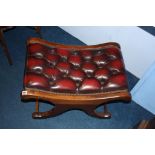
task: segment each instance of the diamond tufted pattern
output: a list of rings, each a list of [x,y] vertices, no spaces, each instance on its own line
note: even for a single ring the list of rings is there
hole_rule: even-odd
[[[125,72],[124,65],[121,53],[119,48],[115,46],[108,46],[98,49],[92,49],[88,50],[83,49],[77,50],[66,48],[62,48],[50,47],[37,43],[28,44],[28,51],[26,65],[24,81],[24,86],[27,88],[32,88],[47,91],[61,93],[75,93],[79,94],[86,93],[98,93],[103,92],[116,91],[122,89],[127,89],[127,84]]]

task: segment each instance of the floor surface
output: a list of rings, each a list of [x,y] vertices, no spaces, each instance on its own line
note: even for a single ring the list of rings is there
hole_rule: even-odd
[[[47,119],[43,119],[39,120],[33,119],[31,115],[35,108],[34,102],[29,102],[25,103],[21,101],[20,95],[23,85],[23,78],[24,68],[26,49],[26,40],[30,37],[38,37],[34,30],[27,27],[17,27],[4,33],[8,46],[11,55],[13,60],[13,66],[9,66],[6,58],[1,47],[0,50],[0,128],[34,128],[36,129],[41,128],[49,128],[64,129],[73,128],[80,129],[78,128],[89,129],[93,128],[102,129],[120,129],[118,128],[126,129],[131,128],[141,120],[144,119],[148,119],[153,117],[153,115],[132,101],[132,102],[128,104],[121,103],[113,103],[109,105],[109,109],[112,114],[112,119],[102,119],[94,118],[85,114],[84,112],[76,110],[69,111],[59,116]],[[43,38],[49,41],[67,44],[82,45],[85,44],[75,38],[58,27],[42,27],[41,31]],[[138,80],[135,76],[127,72],[129,84],[130,89],[135,85]],[[41,103],[41,108],[44,110],[50,108],[48,105]]]

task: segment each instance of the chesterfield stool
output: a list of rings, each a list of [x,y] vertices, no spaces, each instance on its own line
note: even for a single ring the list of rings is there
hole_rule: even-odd
[[[108,110],[106,105],[110,102],[115,101],[130,101],[131,97],[128,89],[127,82],[124,65],[121,53],[119,44],[112,42],[98,45],[90,46],[75,46],[59,44],[50,42],[37,38],[32,38],[27,41],[27,55],[24,78],[24,88],[21,94],[22,100],[32,100],[32,99],[36,101],[36,111],[32,115],[33,118],[46,118],[50,117],[55,116],[69,110],[74,109],[84,110],[88,114],[100,118],[110,118],[111,116]],[[43,101],[47,101],[51,103],[55,107],[50,110],[45,112],[39,112],[39,100]],[[104,108],[102,112],[96,112],[96,107],[103,106]]]

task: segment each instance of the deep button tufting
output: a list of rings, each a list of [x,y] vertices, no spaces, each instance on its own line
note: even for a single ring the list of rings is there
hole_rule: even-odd
[[[54,47],[49,48],[40,44],[35,43],[28,46],[28,53],[26,66],[25,77],[24,83],[26,87],[34,88],[44,90],[60,92],[64,93],[68,92],[73,93],[91,93],[109,91],[116,90],[119,88],[126,88],[127,86],[123,60],[119,49],[110,47],[97,50],[73,50],[61,49]]]
[[[67,59],[69,57],[70,51],[69,51],[65,49],[57,49],[57,54],[63,58]]]
[[[43,46],[39,44],[31,44],[28,49],[29,51],[29,55],[38,57],[39,58],[47,57],[44,55],[47,53],[51,53],[51,54],[55,52],[55,50],[53,49],[51,49],[47,47]]]
[[[56,49],[54,48],[50,49],[49,48],[46,52],[50,54],[55,54],[53,55],[57,54]]]
[[[36,52],[30,55],[33,56],[37,58],[44,58],[44,53],[45,55],[44,51],[38,51],[40,52]]]
[[[71,51],[70,54],[73,55],[79,55],[79,51]]]
[[[117,74],[119,75],[115,75],[110,78],[109,81],[105,86],[105,88],[109,88],[107,89],[113,88],[117,88],[121,87],[119,88],[127,86],[126,84],[127,84],[126,78],[124,74]]]
[[[56,65],[60,58],[60,56],[59,55],[51,54],[47,53],[46,56],[46,60],[50,62],[51,64]]]
[[[104,50],[97,50],[96,52],[95,50],[95,55],[103,55],[104,54]]]
[[[86,91],[90,92],[88,91],[95,91],[93,90],[98,91],[101,89],[101,85],[99,81],[97,79],[93,78],[87,78],[85,79],[84,79],[79,89],[79,90],[83,92],[88,92]]]
[[[29,87],[34,88],[42,89],[49,90],[49,83],[47,78],[42,75],[33,73],[27,73],[27,74],[24,79],[24,81],[25,85]]]
[[[110,76],[110,71],[104,68],[96,70],[95,74],[95,78],[97,78],[99,80],[107,80]]]
[[[38,52],[44,51],[45,49],[45,47],[40,44],[36,44],[38,43],[29,45],[28,50],[30,54],[34,54]]]
[[[78,69],[73,69],[75,70],[71,70],[68,76],[72,79],[76,81],[82,81],[85,77],[86,76],[84,72],[82,70]]]
[[[85,62],[84,64],[83,62],[82,68],[85,73],[93,73],[96,69],[96,65],[90,62]]]
[[[41,59],[33,57],[29,57],[28,61],[27,62],[27,69],[30,70],[40,71],[40,73],[43,69],[43,65],[44,67],[45,63],[44,59]]]
[[[43,72],[45,75],[46,76],[49,78],[53,78],[51,79],[55,80],[59,79],[62,73],[56,68],[46,67],[48,68],[44,68]]]
[[[67,62],[59,62],[56,67],[63,73],[68,74],[71,68],[69,63]]]
[[[95,55],[93,58],[94,63],[98,65],[98,66],[102,66],[106,64],[107,64],[108,60],[106,55],[102,54],[103,55]]]
[[[117,48],[108,48],[105,53],[106,53],[108,57],[112,59],[116,59],[121,57],[120,52]]]
[[[72,55],[69,57],[69,61],[68,59],[69,63],[70,63],[75,66],[79,67],[81,64],[81,57],[78,55]]]
[[[124,65],[122,61],[120,60],[122,59],[117,59],[112,61],[108,64],[108,68],[112,71],[114,71],[115,74],[115,70],[117,72],[121,72],[124,67]]]
[[[83,50],[85,51],[81,51],[81,54],[84,60],[91,60],[92,56],[92,52],[89,50]]]
[[[51,87],[52,90],[56,90],[63,91],[63,90],[70,91],[76,91],[76,83],[72,80],[69,78],[63,78],[65,79],[61,79],[57,81],[56,81],[55,85]]]

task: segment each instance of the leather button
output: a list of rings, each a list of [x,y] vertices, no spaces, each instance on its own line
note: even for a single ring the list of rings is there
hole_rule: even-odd
[[[104,54],[104,50],[99,50],[95,52],[95,55],[99,55],[97,56],[102,55]]]
[[[84,60],[90,60],[92,57],[92,52],[88,50],[85,50],[81,51],[82,56]]]
[[[78,66],[78,68],[81,64],[81,57],[77,55],[71,55],[68,60],[69,62],[70,63],[75,66]]]
[[[82,66],[83,71],[86,73],[93,73],[96,69],[96,67],[93,63],[89,62],[85,62]]]
[[[31,73],[27,73],[24,79],[24,82],[25,86],[31,87],[34,88],[38,88],[42,89],[47,90],[49,89],[49,85],[48,80],[47,78],[39,74]]]
[[[43,67],[45,63],[44,59],[40,59],[32,57],[29,57],[28,61],[27,62],[27,66],[28,70],[37,70],[42,71]]]
[[[84,79],[84,80],[81,85],[79,89],[81,91],[95,91],[93,90],[97,91],[101,89],[101,85],[99,81],[97,79],[93,78],[88,78]]]
[[[85,74],[82,70],[78,69],[76,70],[71,70],[68,76],[72,79],[76,81],[82,81],[86,75]]]
[[[108,48],[107,50],[106,48],[106,53],[109,57],[113,59],[120,58],[121,54],[120,56],[120,52],[119,49],[115,48]]]
[[[66,62],[60,62],[57,64],[57,68],[62,72],[68,74],[70,70],[70,64]]]
[[[70,53],[68,50],[64,49],[57,49],[57,54],[63,58],[67,59]]]
[[[60,79],[61,73],[58,69],[54,68],[47,67],[49,68],[45,68],[43,72],[44,72],[44,73],[48,78],[52,78],[53,80],[57,80],[59,77]]]
[[[54,90],[65,91],[63,90],[70,91],[76,91],[76,83],[72,80],[68,78],[66,78],[56,81],[55,85],[50,88]]]
[[[120,59],[115,59],[117,60],[112,61],[108,64],[108,68],[111,70],[113,70],[119,72],[124,68],[124,64],[123,63]]]
[[[47,53],[46,56],[47,62],[48,60],[51,64],[56,65],[60,58],[60,56],[58,55],[51,54]]]
[[[99,65],[98,66],[107,64],[108,59],[107,59],[106,55],[102,54],[103,55],[98,55],[94,56],[93,60],[95,63],[95,64]]]
[[[106,69],[102,68],[104,69],[100,69],[96,70],[95,75],[95,77],[99,80],[107,80],[108,79],[110,75],[110,71]]]
[[[108,83],[106,84],[105,88],[117,88],[126,86],[127,80],[126,82],[126,78],[124,74],[118,74],[120,75],[115,75],[110,78]]]
[[[30,44],[28,47],[28,50],[30,54],[35,54],[33,53],[44,51],[45,47],[40,44],[36,44],[38,43],[34,44]]]

